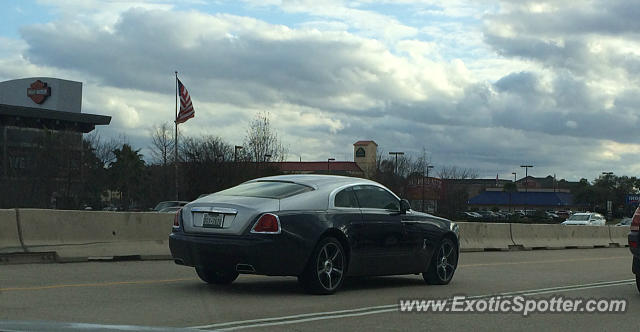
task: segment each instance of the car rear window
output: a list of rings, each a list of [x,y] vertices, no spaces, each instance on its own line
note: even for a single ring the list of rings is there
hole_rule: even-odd
[[[271,181],[258,181],[256,182],[246,183],[218,192],[217,195],[234,196],[240,196],[255,197],[279,199],[289,197],[313,190],[313,188],[308,186],[289,182]]]

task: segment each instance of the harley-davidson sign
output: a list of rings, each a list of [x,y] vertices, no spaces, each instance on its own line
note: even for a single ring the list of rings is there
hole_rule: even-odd
[[[41,104],[45,101],[47,97],[51,95],[51,88],[47,86],[47,83],[38,80],[33,83],[27,89],[27,96],[31,98],[36,104]]]

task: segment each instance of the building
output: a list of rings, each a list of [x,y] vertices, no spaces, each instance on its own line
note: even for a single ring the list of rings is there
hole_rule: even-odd
[[[3,188],[14,188],[11,192],[0,193],[0,207],[32,206],[39,207],[59,207],[57,199],[62,196],[71,200],[78,183],[82,183],[83,172],[82,151],[82,135],[95,129],[95,125],[108,125],[112,117],[100,115],[82,113],[82,83],[50,77],[33,77],[0,82],[0,180]],[[50,202],[46,206],[42,206],[44,201]]]
[[[332,160],[303,162],[275,162],[269,164],[284,174],[328,174],[367,178],[372,178],[376,173],[377,144],[372,140],[354,142],[354,161],[336,161]]]
[[[572,194],[568,192],[564,191],[563,192],[546,190],[508,192],[497,190],[488,190],[470,199],[468,203],[470,208],[474,208],[482,210],[490,210],[496,208],[503,211],[512,210],[581,210],[585,207],[574,203]]]
[[[441,179],[433,177],[429,177],[418,175],[409,177],[409,183],[407,187],[406,197],[409,201],[413,210],[432,213],[438,212],[438,202],[442,199],[443,182]]]
[[[376,174],[377,168],[377,149],[378,145],[374,141],[370,140],[364,140],[362,141],[357,141],[354,145],[354,162],[363,170],[365,178],[372,178]]]
[[[546,177],[539,177],[527,176],[515,181],[517,190],[512,192],[508,192],[503,189],[505,183],[513,181],[498,180],[501,182],[496,186],[487,186],[479,192],[480,186],[470,191],[469,207],[480,209],[490,209],[497,208],[501,210],[520,209],[547,210],[583,210],[584,206],[574,203],[573,196],[570,189],[579,183],[563,180],[557,181],[554,176],[550,175]],[[486,180],[488,184],[492,180]]]
[[[358,177],[364,177],[364,172],[355,162],[341,161],[322,161],[318,162],[315,161],[311,162],[282,162],[274,163],[272,164],[285,174],[328,174]]]

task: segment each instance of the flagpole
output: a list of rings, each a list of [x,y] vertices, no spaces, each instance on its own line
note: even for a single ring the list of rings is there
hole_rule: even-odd
[[[175,105],[175,118],[174,125],[175,123],[174,140],[174,145],[175,143],[174,149],[175,185],[175,199],[177,200],[179,199],[178,176],[178,125],[177,121],[178,115],[178,106],[177,108],[178,100],[178,84],[177,71],[175,71],[175,77],[176,81],[175,82],[176,86]]]

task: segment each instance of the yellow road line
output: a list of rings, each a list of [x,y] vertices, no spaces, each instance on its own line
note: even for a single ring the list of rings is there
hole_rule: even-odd
[[[112,286],[123,285],[146,284],[171,283],[174,282],[196,280],[195,278],[178,278],[176,279],[152,280],[126,281],[107,282],[99,283],[90,283],[68,284],[51,285],[45,286],[22,287],[18,287],[0,288],[0,291],[10,291],[33,290],[37,290],[56,289],[60,288],[81,287],[97,287]]]

